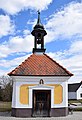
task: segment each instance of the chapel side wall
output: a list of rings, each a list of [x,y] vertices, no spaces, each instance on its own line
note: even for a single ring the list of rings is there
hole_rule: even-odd
[[[67,106],[68,108],[68,83],[67,82],[63,82],[63,100],[66,108]]]
[[[13,86],[12,99],[12,108],[16,106],[16,82],[13,82]]]

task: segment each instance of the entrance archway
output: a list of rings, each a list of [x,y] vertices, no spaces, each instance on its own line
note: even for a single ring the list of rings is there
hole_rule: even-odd
[[[51,90],[33,90],[33,114],[32,115],[36,117],[40,116],[45,117],[50,116],[51,102]]]

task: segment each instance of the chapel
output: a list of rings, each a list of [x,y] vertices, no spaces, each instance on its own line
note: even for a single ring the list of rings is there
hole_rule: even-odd
[[[34,47],[31,55],[23,62],[17,67],[9,73],[8,74],[13,80],[13,86],[12,105],[12,111],[11,115],[17,117],[52,117],[67,116],[68,114],[68,80],[73,74],[54,60],[48,56],[45,52],[46,50],[44,46],[44,38],[47,33],[44,27],[41,22],[40,16],[40,12],[38,12],[38,17],[36,25],[34,27],[32,32],[31,33],[34,37]]]

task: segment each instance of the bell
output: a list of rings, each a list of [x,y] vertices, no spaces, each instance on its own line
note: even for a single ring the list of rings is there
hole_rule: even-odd
[[[37,42],[37,44],[41,44],[41,39],[38,39]]]

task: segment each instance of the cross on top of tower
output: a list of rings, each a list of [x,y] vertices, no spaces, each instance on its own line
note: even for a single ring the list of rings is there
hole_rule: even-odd
[[[38,16],[37,23],[34,27],[34,29],[43,29],[44,31],[44,27],[41,22],[40,15],[40,11],[38,9]]]
[[[41,23],[40,18],[40,11],[38,9],[38,17],[37,24],[40,24]]]

